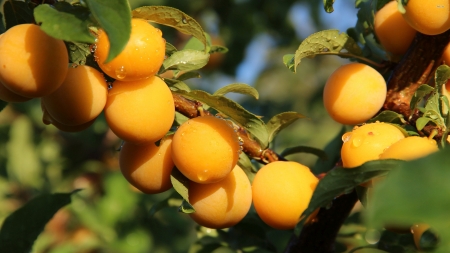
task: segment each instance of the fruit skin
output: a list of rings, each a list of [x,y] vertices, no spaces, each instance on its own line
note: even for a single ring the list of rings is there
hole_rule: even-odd
[[[435,140],[426,138],[428,137],[411,136],[400,140],[393,144],[389,147],[380,155],[380,159],[391,159],[410,160],[417,159],[438,151],[439,149]]]
[[[19,102],[23,102],[27,101],[32,99],[30,98],[24,97],[17,94],[13,92],[7,88],[0,82],[0,99],[6,102],[15,103]]]
[[[108,56],[110,46],[108,36],[103,30],[99,30],[96,44],[95,57],[101,69],[109,76],[115,79],[126,81],[134,81],[148,78],[155,75],[158,71],[162,64],[165,56],[165,41],[162,37],[161,31],[153,26],[143,19],[132,19],[132,28],[130,38],[127,44],[121,53],[109,63],[104,63]]]
[[[404,134],[396,126],[386,123],[381,123],[377,122],[363,125],[355,128],[352,132],[345,133],[342,138],[343,142],[344,142],[341,149],[341,157],[344,168],[351,168],[359,166],[368,161],[374,160],[378,160],[381,153],[390,146],[396,142],[404,138]]]
[[[163,192],[172,188],[170,177],[174,164],[172,160],[172,152],[171,147],[173,135],[171,135],[164,138],[158,147],[153,143],[149,143],[145,145],[136,145],[132,143],[125,142],[121,149],[119,157],[119,162],[121,171],[125,178],[135,187],[141,191],[148,194],[154,194]]]
[[[53,118],[51,117],[41,99],[41,107],[43,114],[42,120],[45,125],[51,125],[55,126],[58,130],[60,130],[64,132],[79,132],[84,130],[91,126],[95,121],[96,118],[95,118],[88,122],[84,123],[80,125],[68,126],[70,125],[65,125],[57,121]]]
[[[379,40],[381,45],[389,52],[395,55],[403,55],[407,50],[411,44],[417,32],[405,21],[402,15],[398,10],[396,1],[392,1],[388,3],[375,14],[374,23],[374,30]]]
[[[225,120],[217,118],[213,116],[201,116],[188,120],[179,127],[174,136],[172,148],[173,152],[173,159],[176,166],[182,174],[192,181],[205,184],[217,182],[221,180],[230,173],[237,163],[240,149],[237,135],[233,128]]]
[[[263,166],[256,174],[252,184],[252,191],[253,203],[257,213],[262,220],[268,225],[276,229],[293,229],[300,220],[300,216],[307,207],[314,191],[318,183],[318,178],[314,176],[308,167],[298,163],[289,161],[276,161]]]
[[[155,142],[163,137],[170,129],[174,120],[175,114],[175,107],[173,97],[171,92],[167,85],[158,77],[154,76],[150,78],[137,81],[127,82],[116,80],[109,92],[106,105],[104,111],[106,120],[110,128],[117,136],[125,141],[131,142],[137,144]]]
[[[406,6],[404,6],[406,11],[403,16],[407,23],[416,30],[424,34],[429,35],[435,35],[440,34],[446,31],[450,28],[450,0],[429,0],[425,1],[421,0],[409,0]]]
[[[106,104],[108,93],[108,87],[106,82],[102,73],[91,67],[85,65],[81,65],[74,68],[70,68],[64,81],[58,89],[49,95],[42,97],[42,101],[47,111],[54,120],[64,125],[71,126],[75,126],[83,124],[93,120],[102,112]]]
[[[56,90],[63,82],[67,74],[69,61],[67,50],[63,41],[51,37],[41,30],[38,25],[30,24],[21,24],[11,28],[2,35],[0,39],[0,81],[11,91],[21,96],[30,98],[41,97],[49,94]]]
[[[383,77],[374,69],[367,65],[359,63],[351,63],[339,67],[328,79],[325,85],[323,95],[324,104],[325,108],[331,117],[336,121],[342,124],[352,125],[364,123],[375,115],[380,110],[384,103],[387,91],[386,83]]]
[[[237,164],[232,171],[222,180],[218,182],[209,184],[202,184],[190,182],[188,193],[190,202],[196,211],[189,216],[199,224],[206,227],[219,229],[233,226],[243,219],[250,209],[252,201],[252,193],[250,181],[245,173]]]

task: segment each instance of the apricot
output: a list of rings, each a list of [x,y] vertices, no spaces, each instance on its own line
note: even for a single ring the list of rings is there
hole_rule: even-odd
[[[391,145],[405,137],[401,130],[399,130],[396,126],[386,123],[381,123],[377,122],[363,125],[354,129],[353,131],[346,133],[342,136],[343,144],[341,150],[341,157],[344,168],[351,168],[359,166],[368,161],[374,160],[378,160],[381,153]]]
[[[359,63],[352,63],[339,67],[328,79],[325,85],[323,94],[324,106],[330,116],[336,121],[342,124],[353,125],[363,123],[374,116],[380,110],[384,103],[387,91],[386,83],[382,75],[370,66]]]
[[[302,214],[308,206],[314,191],[319,181],[317,177],[311,172],[309,168],[299,163],[290,161],[276,161],[263,166],[255,175],[252,185],[252,193],[253,203],[257,213],[262,220],[268,225],[276,229],[293,229],[300,220]]]
[[[450,29],[450,0],[429,0],[425,1],[421,0],[409,0],[404,7],[406,11],[403,15],[404,18],[409,25],[417,31],[427,35],[435,35],[440,34]]]
[[[428,137],[411,136],[400,140],[396,142],[390,146],[380,155],[380,159],[390,159],[411,160],[420,158],[432,153],[437,152],[439,149],[435,140],[426,138]]]
[[[222,180],[218,182],[209,184],[202,184],[190,182],[188,193],[189,195],[189,201],[195,209],[194,213],[190,214],[191,218],[200,225],[205,227],[219,229],[234,226],[242,220],[248,212],[251,206],[252,200],[252,193],[250,181],[245,173],[237,164],[232,171]]]
[[[42,102],[50,115],[53,119],[62,124],[69,126],[73,126],[80,125],[93,120],[102,112],[106,104],[108,93],[108,86],[102,73],[91,67],[86,65],[81,65],[74,68],[70,68],[64,81],[58,89],[49,95],[42,97]]]
[[[109,54],[110,44],[108,36],[103,30],[99,30],[96,43],[95,58],[101,69],[109,76],[115,79],[126,81],[135,81],[148,78],[155,75],[159,70],[163,62],[165,55],[165,41],[160,30],[154,27],[145,20],[134,18],[131,23],[132,27],[130,38],[122,52],[111,61],[105,62]]]
[[[39,26],[32,24],[22,24],[13,27],[6,31],[0,38],[0,81],[8,89],[20,96],[30,98],[41,97],[49,94],[56,90],[63,82],[68,71],[68,66],[69,62],[67,50],[63,41],[51,37],[41,30]]]
[[[199,183],[212,183],[220,181],[230,173],[237,163],[240,149],[237,135],[233,128],[225,120],[217,118],[213,116],[203,116],[190,119],[181,125],[175,133],[172,146],[174,162],[179,171],[192,181]]]
[[[121,149],[119,157],[119,163],[122,174],[129,182],[132,185],[144,193],[151,194],[160,193],[169,190],[172,186],[170,178],[171,172],[174,166],[172,159],[172,152],[171,148],[173,135],[167,137],[162,139],[159,146],[156,146],[155,143],[150,143],[143,145],[136,145],[129,142],[125,142]]]
[[[30,98],[24,97],[17,94],[13,92],[7,88],[0,82],[0,99],[6,102],[14,103],[19,102],[24,102],[32,99]]]
[[[52,117],[48,112],[41,100],[41,107],[43,114],[43,116],[42,120],[45,125],[51,125],[55,126],[58,130],[60,130],[64,132],[79,132],[84,130],[91,126],[95,121],[96,118],[95,118],[88,122],[78,125],[66,125],[59,122],[53,118]]]
[[[374,23],[374,30],[380,43],[385,49],[387,51],[395,55],[403,55],[407,50],[411,44],[416,34],[416,30],[411,27],[405,20],[402,15],[398,10],[396,1],[392,1],[388,3],[375,14]]]
[[[113,87],[110,89],[104,111],[106,120],[110,128],[117,136],[125,141],[139,144],[155,142],[163,137],[170,129],[174,120],[175,114],[175,107],[173,97],[171,92],[167,85],[158,77],[154,76],[150,78],[137,81],[133,81],[125,82],[117,80],[113,83]]]

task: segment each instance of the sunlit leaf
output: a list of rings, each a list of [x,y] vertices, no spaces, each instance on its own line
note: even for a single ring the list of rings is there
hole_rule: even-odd
[[[448,229],[450,222],[448,218],[448,211],[450,207],[450,201],[447,194],[450,190],[450,184],[448,184],[448,178],[450,178],[450,172],[447,165],[450,164],[450,149],[446,148],[440,151],[419,159],[401,164],[397,170],[391,172],[387,178],[374,188],[371,204],[368,206],[366,214],[368,225],[372,227],[380,227],[386,224],[395,224],[401,226],[411,226],[412,224],[423,223],[430,225],[439,237],[440,241],[439,245],[435,252],[450,252],[450,232]]]
[[[66,44],[68,48],[69,54],[69,62],[74,63],[80,65],[82,65],[86,63],[86,59],[91,53],[90,44],[71,42],[67,42]]]
[[[131,12],[129,4],[127,0],[85,0],[93,16],[97,21],[108,36],[110,44],[110,48],[106,62],[108,62],[115,58],[125,47],[130,37],[131,31]]]
[[[19,24],[32,23],[33,21],[33,14],[27,3],[23,1],[19,1],[14,0],[10,1],[2,1],[4,2],[3,9],[3,13],[6,23],[6,29],[8,29],[14,26]]]
[[[177,80],[183,81],[194,78],[201,78],[200,73],[198,72],[186,72],[182,74],[177,77]]]
[[[252,96],[256,99],[259,99],[259,94],[257,90],[253,87],[247,84],[239,83],[233,83],[235,84],[230,84],[221,88],[216,91],[213,95],[219,96],[223,96],[230,92],[235,93],[243,94]]]
[[[188,214],[193,213],[195,212],[195,208],[194,210],[193,206],[186,200],[184,198],[181,204],[178,209],[178,211],[184,213]]]
[[[243,170],[252,181],[253,177],[255,172],[256,174],[256,169],[254,168],[250,159],[244,152],[241,152],[239,156],[238,164],[241,169],[243,169]]]
[[[266,148],[268,144],[268,134],[264,122],[257,116],[251,113],[245,109],[239,104],[225,97],[221,96],[215,96],[203,91],[199,90],[194,90],[190,92],[182,91],[175,91],[184,96],[204,103],[213,108],[222,114],[233,119],[234,122],[245,128],[248,132],[254,136],[262,147],[262,148]]]
[[[56,193],[54,194],[45,194],[34,198],[18,209],[6,218],[0,230],[0,252],[23,253],[30,253],[34,242],[38,236],[43,230],[46,224],[60,208],[70,203],[72,193]]]
[[[209,54],[202,51],[188,49],[180,51],[174,52],[171,56],[164,60],[160,73],[170,69],[177,70],[181,70],[188,71],[201,69],[203,67],[208,63],[209,58]]]
[[[295,112],[284,112],[274,116],[268,121],[266,125],[268,134],[269,136],[269,142],[271,142],[278,133],[285,128],[297,120],[302,118],[306,118],[305,116],[299,113]]]
[[[428,95],[435,90],[434,89],[434,88],[426,84],[423,84],[417,89],[413,96],[411,100],[410,105],[411,110],[412,110],[416,109],[418,104],[424,97]]]
[[[421,117],[417,119],[416,124],[416,128],[420,131],[427,125],[430,120],[429,118],[425,117]]]
[[[209,51],[205,34],[202,28],[198,22],[194,19],[188,15],[181,11],[175,8],[164,6],[146,6],[137,8],[132,11],[132,16],[135,18],[141,18],[146,19],[153,22],[172,27],[185,34],[192,35],[201,41],[206,47],[205,53]]]
[[[339,167],[328,172],[319,182],[314,192],[311,200],[307,208],[301,216],[308,217],[318,208],[332,204],[332,200],[340,195],[349,193],[357,186],[368,181],[376,176],[385,175],[390,171],[398,167],[401,161],[393,160],[379,160],[375,161],[369,161],[358,167],[350,169]],[[302,219],[297,225],[294,232],[299,235],[306,219]]]
[[[45,4],[37,6],[34,10],[34,16],[36,21],[40,26],[41,29],[52,37],[66,41],[76,42],[93,43],[95,42],[95,37],[89,32],[88,25],[90,23],[89,16],[83,17],[86,19],[81,19],[80,15],[75,15],[72,13],[59,11],[49,5]],[[70,6],[70,4],[64,3]]]
[[[324,8],[327,13],[332,13],[334,10],[333,6],[334,2],[334,0],[323,0]]]
[[[219,53],[224,54],[228,52],[230,50],[227,47],[219,45],[212,45],[209,51],[210,54],[217,53]]]
[[[173,90],[183,90],[189,92],[190,90],[189,86],[185,83],[182,81],[175,79],[163,78],[163,79],[168,86]]]

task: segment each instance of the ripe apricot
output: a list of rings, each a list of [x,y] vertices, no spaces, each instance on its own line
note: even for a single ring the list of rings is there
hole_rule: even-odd
[[[313,193],[318,183],[318,178],[313,175],[309,168],[299,163],[288,161],[276,161],[263,166],[255,175],[252,185],[252,191],[253,203],[257,213],[262,220],[268,225],[276,229],[293,229],[300,220],[302,214],[308,206]]]
[[[106,120],[110,128],[117,136],[125,141],[137,144],[155,142],[163,137],[170,129],[174,120],[175,114],[175,109],[173,97],[171,92],[167,85],[158,77],[154,76],[150,78],[137,81],[124,82],[117,79],[113,84],[113,86],[109,91],[107,102],[104,111]]]
[[[179,171],[192,181],[199,183],[213,183],[221,180],[230,173],[237,163],[240,148],[237,135],[233,128],[225,120],[217,118],[213,116],[202,116],[190,119],[181,125],[175,133],[172,146],[173,152],[173,160]]]
[[[93,120],[102,112],[106,104],[108,93],[108,87],[106,82],[102,73],[91,67],[86,65],[81,65],[74,68],[70,68],[64,81],[58,89],[49,95],[42,97],[42,102],[52,118],[62,124],[69,126],[73,126],[80,125]]]
[[[380,159],[390,159],[411,160],[420,158],[439,150],[436,141],[432,139],[428,139],[427,137],[412,136],[400,140],[394,143],[390,146],[380,155]]]
[[[425,1],[421,0],[409,0],[404,7],[406,11],[403,16],[407,23],[416,30],[424,34],[429,35],[435,35],[440,34],[450,29],[450,0],[429,0]]]
[[[404,138],[404,134],[396,126],[386,123],[376,123],[364,124],[363,126],[357,127],[352,131],[344,134],[342,137],[343,143],[341,150],[341,158],[343,163],[343,167],[347,168],[351,168],[359,166],[368,161],[380,159],[378,158],[383,151],[396,142]]]
[[[109,76],[122,81],[133,81],[145,79],[156,74],[161,66],[165,56],[165,41],[162,37],[162,32],[143,19],[132,19],[132,28],[130,38],[127,44],[121,53],[111,61],[107,63],[105,61],[108,57],[110,46],[108,36],[104,31],[100,29],[97,36],[96,49],[94,55],[101,69]]]
[[[245,173],[237,164],[232,171],[222,180],[218,182],[209,184],[202,184],[190,182],[188,193],[189,195],[189,201],[193,206],[196,211],[189,216],[199,224],[206,227],[219,229],[234,226],[243,219],[250,209],[252,201],[252,193],[250,181]]]
[[[170,177],[171,172],[174,166],[172,159],[172,152],[171,147],[173,135],[167,137],[162,139],[159,146],[156,146],[155,143],[149,143],[142,145],[136,145],[129,142],[125,142],[121,149],[119,157],[119,162],[121,171],[125,178],[135,187],[144,193],[151,194],[160,193],[172,188]]]
[[[325,108],[331,117],[336,121],[342,124],[353,125],[363,123],[374,116],[381,108],[385,100],[387,91],[386,83],[383,77],[374,69],[367,65],[359,63],[352,63],[339,67],[328,79],[325,85],[323,96],[324,104]]]
[[[374,30],[381,45],[389,52],[395,55],[401,55],[405,53],[411,44],[415,36],[416,32],[404,19],[401,14],[398,10],[396,1],[392,1],[388,3],[375,14],[374,23]]]
[[[7,88],[0,82],[0,99],[6,102],[14,103],[19,102],[24,102],[30,100],[31,98],[24,97],[17,94],[13,92]]]
[[[63,41],[51,37],[41,30],[39,26],[32,24],[22,24],[13,27],[6,31],[0,38],[0,80],[6,88],[21,96],[30,98],[46,96],[56,90],[63,82],[67,74],[69,61],[67,50]]]

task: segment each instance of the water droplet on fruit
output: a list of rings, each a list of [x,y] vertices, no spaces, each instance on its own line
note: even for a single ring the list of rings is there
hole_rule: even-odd
[[[198,177],[199,181],[204,182],[202,181],[206,181],[208,177],[207,176],[208,170],[202,170],[204,171],[200,171],[198,175]]]
[[[352,141],[352,146],[356,148],[357,147],[361,146],[362,142],[362,139],[357,137],[355,137]]]
[[[344,143],[350,140],[352,134],[350,133],[352,132],[347,132],[349,133],[345,133],[342,137],[342,140]]]
[[[162,31],[160,29],[156,29],[156,33],[161,36],[162,36]]]
[[[121,67],[115,70],[115,72],[117,79],[119,79],[120,80],[125,78],[127,74],[124,66],[121,66]]]
[[[91,53],[94,53],[96,51],[97,47],[97,45],[95,44],[93,44],[90,49]]]

